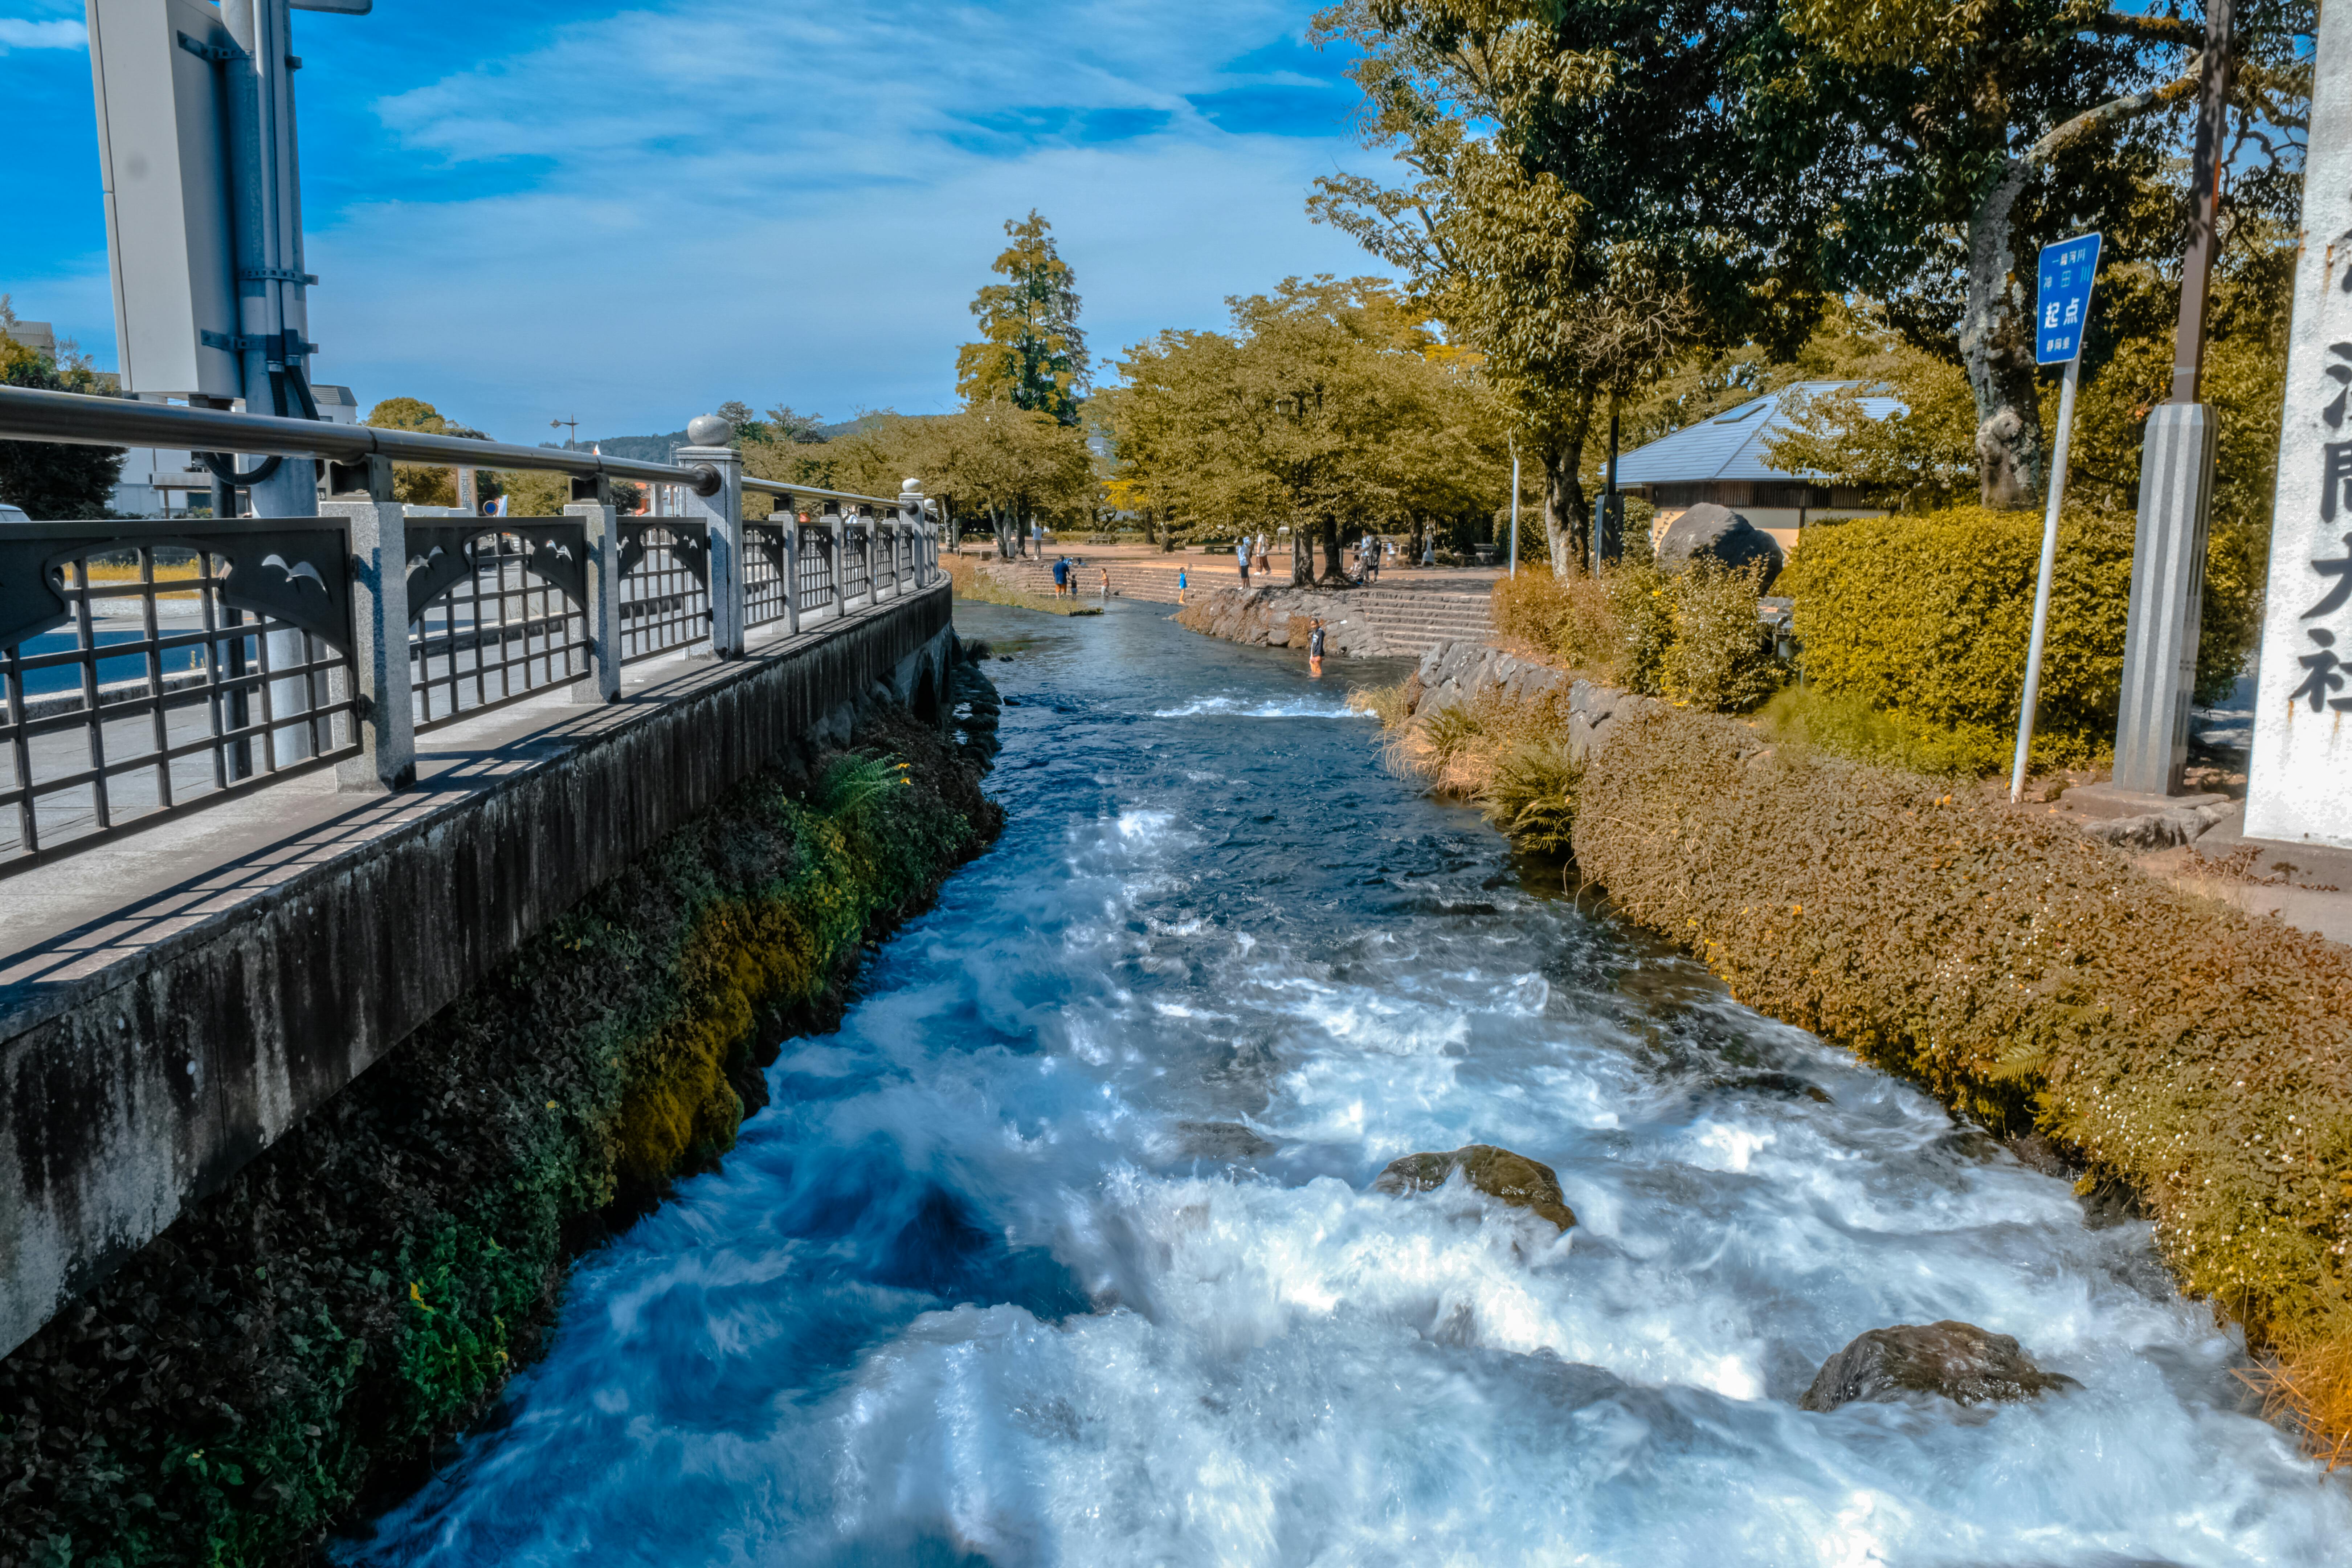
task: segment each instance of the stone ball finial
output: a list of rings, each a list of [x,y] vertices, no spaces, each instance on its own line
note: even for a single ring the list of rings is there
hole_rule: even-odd
[[[919,479],[914,477],[908,477],[902,482],[902,495],[919,495],[921,487]]]
[[[730,422],[716,414],[706,414],[693,417],[686,427],[688,445],[702,447],[725,446],[735,431]]]

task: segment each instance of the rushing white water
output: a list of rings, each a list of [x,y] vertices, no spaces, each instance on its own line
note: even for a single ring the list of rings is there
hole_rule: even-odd
[[[1295,658],[1200,640],[1136,606],[1082,622],[959,606],[966,636],[1034,632],[1015,660],[990,667],[1011,698],[995,789],[1011,811],[1006,837],[877,956],[839,1034],[789,1042],[770,1077],[776,1098],[726,1163],[579,1270],[552,1352],[432,1483],[341,1552],[378,1564],[2314,1564],[2352,1562],[2352,1495],[2247,1411],[2235,1344],[2172,1289],[2137,1222],[2093,1228],[2064,1182],[2033,1173],[1914,1090],[1728,1001],[1702,971],[1516,868],[1490,831],[1385,775],[1336,678],[1311,687]],[[2014,1407],[1863,1405],[1816,1416],[1794,1406],[1822,1360],[1864,1329],[1949,1317],[2009,1333],[2084,1389]],[[1580,1224],[1567,1235],[1457,1185],[1406,1199],[1368,1190],[1396,1155],[1497,1142],[1554,1165]]]

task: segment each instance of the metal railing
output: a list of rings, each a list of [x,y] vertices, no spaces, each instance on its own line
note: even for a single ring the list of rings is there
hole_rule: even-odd
[[[408,552],[407,598],[411,608],[410,682],[415,697],[415,727],[419,732],[555,686],[571,684],[587,675],[590,646],[584,606],[585,524],[578,518],[502,519],[494,524],[407,520],[404,530]]]
[[[701,647],[722,658],[743,655],[750,627],[788,636],[939,584],[936,523],[913,482],[895,500],[787,485],[742,474],[740,455],[722,447],[687,447],[675,466],[430,435],[0,386],[0,438],[321,458],[321,516],[0,524],[0,876],[251,788],[332,763],[345,789],[399,790],[415,780],[416,734],[532,695],[565,690],[574,701],[616,700],[623,662]],[[394,461],[566,472],[578,499],[562,518],[410,518],[390,499]],[[689,516],[618,516],[608,498],[619,478],[672,486]],[[743,518],[745,491],[775,498],[771,520]]]
[[[708,525],[686,519],[622,519],[620,629],[623,663],[650,657],[708,639],[711,635],[710,548]]]
[[[0,528],[0,869],[34,863],[77,844],[356,753],[348,546],[341,528],[315,519],[37,523]]]

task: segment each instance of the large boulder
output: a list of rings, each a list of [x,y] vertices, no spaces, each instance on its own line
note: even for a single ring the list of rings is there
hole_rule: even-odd
[[[2073,1377],[2042,1372],[2014,1338],[1953,1320],[1925,1325],[1900,1325],[1864,1332],[1826,1362],[1799,1405],[1807,1411],[1827,1412],[1856,1401],[1899,1401],[1916,1395],[1940,1395],[1964,1405],[2024,1400],[2050,1390],[2081,1386]]]
[[[1527,1209],[1564,1231],[1576,1224],[1575,1216],[1565,1202],[1554,1171],[1549,1166],[1497,1146],[1475,1143],[1452,1152],[1407,1154],[1392,1162],[1373,1183],[1375,1190],[1394,1194],[1437,1189],[1458,1169],[1469,1185],[1508,1205]]]
[[[1657,565],[1669,572],[1678,572],[1696,558],[1706,557],[1736,570],[1759,561],[1765,564],[1760,586],[1768,590],[1786,562],[1780,544],[1739,514],[1719,504],[1703,503],[1690,508],[1671,522],[1658,542],[1655,553]]]

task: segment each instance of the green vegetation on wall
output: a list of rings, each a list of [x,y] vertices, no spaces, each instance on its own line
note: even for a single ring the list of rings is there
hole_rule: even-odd
[[[833,757],[801,793],[781,773],[752,780],[531,941],[493,978],[444,1012],[0,1364],[0,1562],[46,1565],[262,1564],[286,1561],[371,1487],[415,1479],[435,1442],[481,1411],[554,1320],[570,1257],[657,1199],[669,1177],[708,1167],[731,1145],[740,1118],[764,1101],[761,1054],[824,1008],[869,936],[927,901],[948,871],[991,838],[1002,816],[979,795],[978,773],[919,723],[879,719],[866,736],[897,754]]]

